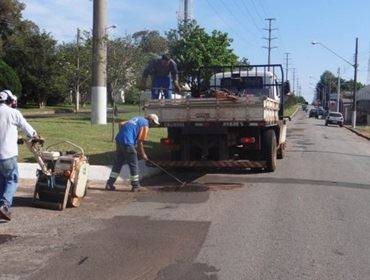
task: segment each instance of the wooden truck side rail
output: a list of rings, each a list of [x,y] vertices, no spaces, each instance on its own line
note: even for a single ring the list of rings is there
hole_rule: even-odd
[[[197,98],[164,100],[151,100],[146,103],[145,106],[146,113],[154,113],[158,115],[161,122],[167,123],[172,122],[206,122],[249,121],[262,121],[268,124],[278,123],[279,118],[278,114],[279,106],[279,101],[274,100],[266,97],[252,97],[240,97],[232,100],[212,98]]]

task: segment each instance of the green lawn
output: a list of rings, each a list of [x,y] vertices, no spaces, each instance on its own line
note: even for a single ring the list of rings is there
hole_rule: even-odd
[[[115,147],[115,144],[112,140],[112,127],[114,127],[114,135],[118,132],[118,126],[117,122],[120,120],[126,120],[138,114],[137,112],[130,112],[126,113],[121,113],[116,117],[114,126],[111,123],[112,119],[108,117],[108,125],[92,125],[90,121],[90,113],[70,114],[66,114],[63,116],[46,115],[42,117],[26,117],[29,122],[45,140],[45,147],[64,140],[68,140],[82,147],[89,158],[90,163],[96,165],[112,165]],[[154,156],[162,152],[158,150],[160,146],[159,141],[166,133],[165,129],[161,128],[152,128],[149,132],[149,137],[145,147],[149,157]],[[20,145],[19,162],[35,162],[34,158],[25,145]],[[60,150],[65,150],[68,148],[61,146]]]
[[[291,116],[299,106],[299,104],[295,104],[295,105],[284,108],[284,116]]]

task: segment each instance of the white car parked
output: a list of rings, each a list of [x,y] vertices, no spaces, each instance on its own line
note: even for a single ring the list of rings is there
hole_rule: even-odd
[[[339,112],[330,112],[326,118],[325,125],[328,126],[328,124],[332,124],[339,125],[341,127],[343,127],[344,121],[343,115]]]

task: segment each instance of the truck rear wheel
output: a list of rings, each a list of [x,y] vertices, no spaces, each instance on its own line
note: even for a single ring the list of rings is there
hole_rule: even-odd
[[[265,130],[263,137],[263,147],[264,155],[266,162],[267,165],[266,170],[267,172],[271,172],[275,171],[276,167],[277,155],[276,138],[274,130],[270,129],[266,131]]]

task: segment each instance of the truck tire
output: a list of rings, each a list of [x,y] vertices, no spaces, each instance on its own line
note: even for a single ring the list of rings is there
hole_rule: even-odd
[[[267,165],[266,170],[267,172],[271,172],[275,171],[276,167],[277,156],[276,137],[274,130],[270,129],[264,132],[263,139],[263,145],[264,157]]]

